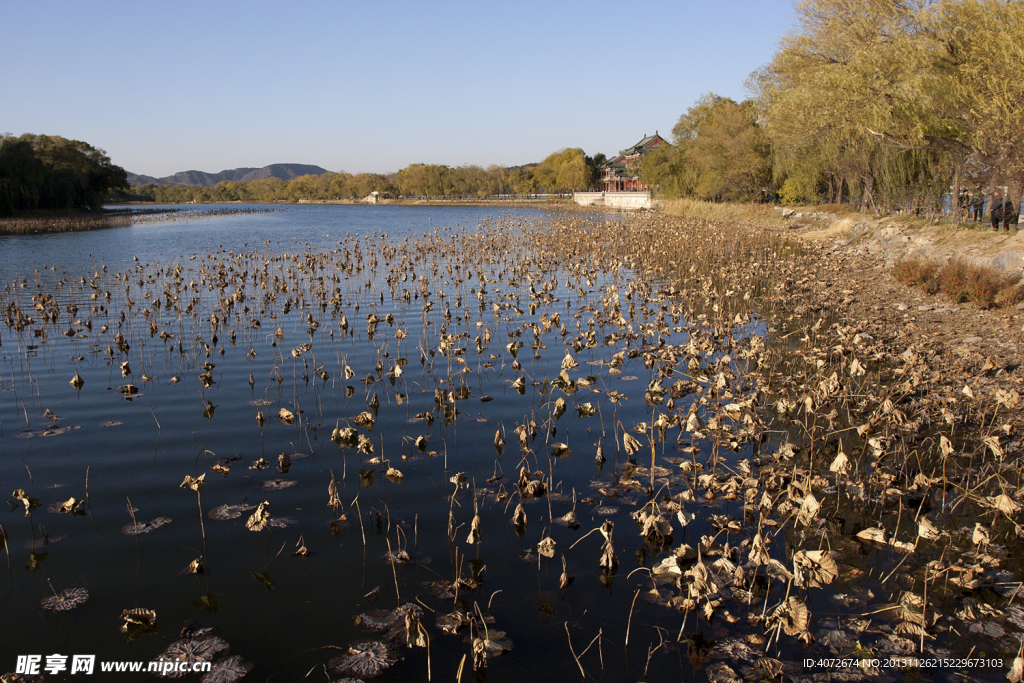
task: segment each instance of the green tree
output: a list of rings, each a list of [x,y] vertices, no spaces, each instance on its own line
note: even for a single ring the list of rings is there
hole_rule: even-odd
[[[673,129],[674,145],[664,146],[643,159],[640,174],[648,184],[656,185],[665,196],[691,195],[717,201],[723,200],[756,199],[767,190],[771,182],[770,150],[768,140],[758,122],[756,106],[750,101],[740,103],[712,94],[706,94],[681,117]]]
[[[1024,91],[1016,76],[1024,65],[1024,8],[1021,3],[992,0],[802,0],[796,5],[800,28],[784,39],[771,63],[750,79],[773,148],[776,177],[794,196],[825,185],[829,198],[897,208],[938,204],[951,183],[957,192],[967,169],[977,169],[997,183],[1006,182],[1019,197],[1024,176],[1020,154],[1024,115],[1019,104]]]
[[[562,192],[587,189],[591,184],[596,170],[592,162],[588,164],[587,158],[582,149],[578,148],[566,148],[550,154],[536,169],[535,175],[538,186],[552,192]]]
[[[27,209],[63,209],[78,208],[101,209],[104,198],[111,192],[128,193],[127,173],[123,169],[113,164],[105,152],[84,142],[55,136],[26,134],[16,138],[9,136],[0,138],[0,212],[8,214]]]

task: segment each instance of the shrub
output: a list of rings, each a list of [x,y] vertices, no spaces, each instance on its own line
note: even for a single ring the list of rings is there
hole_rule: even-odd
[[[916,282],[918,265],[919,261],[916,259],[905,259],[897,262],[894,267],[891,274],[900,283],[906,286],[913,286]]]
[[[950,258],[942,267],[938,269],[937,276],[939,290],[948,296],[954,303],[964,303],[968,298],[969,265],[957,258]]]
[[[996,296],[1006,285],[1006,278],[996,270],[984,267],[973,266],[968,268],[968,274],[966,286],[966,293],[971,302],[983,309],[991,308],[995,302]]]
[[[916,258],[906,258],[897,262],[890,273],[901,284],[918,287],[928,294],[943,293],[956,304],[970,301],[980,308],[990,308],[994,306],[1009,307],[1024,301],[1024,287],[1018,286],[1017,281],[990,267],[973,265],[957,258],[951,258],[940,267],[934,262]]]
[[[1005,308],[1010,308],[1024,301],[1024,288],[1016,283],[1005,285],[997,294],[995,300],[996,305]]]
[[[938,266],[933,262],[916,258],[902,259],[894,266],[892,274],[902,285],[919,287],[929,294],[936,294],[939,290],[939,284],[937,278]]]

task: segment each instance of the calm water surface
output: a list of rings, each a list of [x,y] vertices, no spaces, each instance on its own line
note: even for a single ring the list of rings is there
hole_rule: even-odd
[[[678,678],[686,656],[662,651],[647,665],[647,648],[681,625],[674,611],[634,601],[636,589],[650,590],[650,578],[625,576],[653,558],[627,514],[647,498],[638,491],[604,507],[581,499],[601,499],[599,487],[611,485],[617,450],[610,432],[603,441],[610,461],[602,468],[594,460],[603,418],[579,416],[574,403],[598,403],[607,429],[651,418],[642,396],[652,375],[640,359],[629,359],[616,376],[601,364],[626,343],[577,351],[573,379],[587,377],[603,393],[577,392],[551,434],[545,428],[555,397],[548,381],[558,376],[567,346],[611,282],[627,285],[622,273],[592,273],[591,284],[566,290],[566,272],[538,273],[536,281],[509,283],[504,274],[516,257],[512,249],[490,253],[489,261],[447,250],[455,232],[497,220],[494,210],[473,208],[286,206],[276,213],[153,223],[100,231],[0,238],[5,305],[15,300],[35,321],[20,331],[0,331],[0,478],[6,494],[21,488],[41,502],[27,517],[20,506],[0,518],[10,549],[0,582],[6,618],[0,629],[0,670],[14,670],[17,655],[96,654],[99,661],[154,659],[176,640],[184,624],[213,628],[252,668],[250,679],[272,680],[329,680],[324,665],[355,641],[381,637],[360,627],[356,615],[400,604],[420,600],[431,646],[429,666],[433,680],[453,680],[465,654],[465,681],[471,678],[471,643],[438,630],[433,622],[457,603],[431,595],[431,583],[474,578],[479,587],[461,590],[461,610],[489,612],[514,647],[490,662],[488,680],[542,680],[580,674],[568,648],[567,622],[577,653],[601,631],[604,635],[581,661],[605,681],[637,678],[645,668]],[[521,466],[554,480],[552,496],[523,501],[529,523],[521,539],[509,520],[519,500],[515,483]],[[376,395],[379,404],[373,429],[357,428],[373,444],[374,456],[331,443],[331,430],[351,424]],[[569,546],[607,519],[615,520],[619,574],[601,581],[599,534]],[[217,506],[263,503],[282,525],[251,533],[244,526],[252,508],[225,522],[208,516]],[[427,653],[401,647],[399,662],[376,680],[428,680]],[[373,245],[401,245],[436,233],[435,250],[413,265],[393,262]],[[72,586],[88,589],[89,602],[67,613],[40,610],[40,600]],[[132,639],[120,630],[122,609],[155,610],[157,629]],[[572,335],[547,332],[539,349],[524,326],[557,313]],[[530,452],[520,450],[513,428],[532,419],[540,424]],[[178,487],[185,476],[206,474],[201,523],[196,493]],[[518,355],[527,389],[515,391],[509,342],[525,342]],[[32,296],[51,295],[60,316],[44,323]],[[475,486],[480,510],[482,543],[468,544]],[[336,478],[347,526],[327,504],[331,474]],[[89,496],[78,515],[50,513],[48,506]],[[544,219],[537,211],[519,211],[501,218],[510,227]],[[555,558],[538,560],[537,545],[548,532],[558,544]],[[622,646],[631,607],[636,659],[629,662]],[[441,328],[464,350],[464,355],[438,353]],[[134,536],[129,501],[137,524],[168,517],[172,522]],[[528,290],[547,282],[557,285],[532,310]],[[549,523],[575,509],[581,529]],[[464,387],[458,398],[435,402],[435,390]],[[544,442],[567,444],[570,454],[552,458]],[[559,591],[563,557],[575,584]],[[201,555],[208,571],[197,577],[185,569]],[[384,280],[392,267],[409,276],[392,287]],[[427,277],[432,309],[425,313],[420,278]],[[391,568],[388,546],[412,558]],[[487,330],[492,338],[480,354],[472,340]],[[282,407],[298,415],[293,425],[274,418]],[[384,476],[390,465],[405,474],[400,484]],[[500,454],[492,443],[499,428],[508,443]],[[369,339],[368,314],[384,319]],[[605,398],[610,389],[629,397],[615,405]],[[290,470],[276,467],[281,453],[292,454]],[[306,253],[324,257],[315,268],[305,263]],[[78,391],[69,382],[77,372],[85,383]],[[118,392],[127,383],[139,388],[133,396]],[[46,680],[78,680],[64,671]],[[219,463],[231,469],[225,476],[209,469]],[[131,348],[117,349],[118,332]],[[269,468],[249,469],[261,457]]]
[[[761,619],[792,595],[786,580],[748,563],[753,532],[769,522],[742,503],[752,467],[771,467],[790,426],[775,422],[743,359],[767,336],[766,325],[741,314],[725,334],[705,318],[684,319],[657,282],[638,290],[625,253],[598,263],[590,252],[547,239],[556,217],[538,211],[456,207],[281,206],[273,213],[170,220],[99,231],[0,238],[0,485],[12,504],[0,521],[8,546],[0,563],[0,673],[15,670],[19,655],[96,655],[99,662],[152,661],[181,640],[182,628],[209,628],[229,646],[215,661],[237,656],[251,668],[246,681],[341,681],[331,662],[357,643],[391,638],[394,663],[377,681],[460,680],[519,681],[582,677],[604,681],[702,680],[724,662],[751,678],[765,652],[785,661],[784,677],[802,672],[804,649]],[[886,653],[887,635],[867,628],[915,578],[902,574],[884,586],[905,560],[896,551],[862,548],[847,537],[875,520],[838,501],[827,522],[799,528],[785,516],[770,533],[777,566],[791,565],[793,548],[843,543],[842,573],[832,584],[804,591],[819,657],[858,651],[860,640]],[[688,606],[680,601],[705,579],[675,587],[672,575],[651,572],[684,544],[716,552],[705,559],[714,589]],[[1012,657],[1015,642],[997,634],[982,644],[940,633],[932,645],[948,653]],[[400,605],[414,605],[430,648],[404,647],[404,619],[389,633],[371,629]],[[652,507],[650,495],[672,523],[672,538],[646,542],[630,513]],[[44,610],[40,602],[71,587],[87,589],[89,600],[68,612]],[[472,640],[480,634],[507,651],[473,672]],[[722,420],[712,440],[680,428],[698,405],[700,414]],[[617,571],[602,570],[600,525],[613,521]],[[124,609],[156,612],[155,629],[122,631]],[[548,487],[546,496],[523,498],[517,484],[523,472]],[[477,623],[452,635],[441,628],[454,610]],[[270,522],[260,531],[247,530],[247,518],[267,502]],[[765,417],[763,439],[740,417],[748,409]],[[682,416],[666,437],[652,426],[664,415]],[[623,432],[635,433],[639,450],[629,464]],[[149,674],[97,674],[96,680],[143,680]],[[203,474],[206,482],[198,495],[180,484]],[[71,498],[87,501],[71,515],[58,510]],[[824,479],[817,490],[837,502],[837,489]],[[510,520],[520,503],[527,517],[525,529]],[[953,680],[953,670],[932,670],[932,680]],[[537,548],[548,535],[555,545],[547,558]],[[15,490],[39,504],[27,513]],[[1006,669],[990,668],[975,675],[1000,678]],[[331,439],[351,427],[359,440]],[[45,680],[80,680],[59,670]],[[650,478],[652,447],[660,465]],[[187,570],[200,557],[204,573]]]

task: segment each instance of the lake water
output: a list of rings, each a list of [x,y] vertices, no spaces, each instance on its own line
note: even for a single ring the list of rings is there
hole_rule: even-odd
[[[292,680],[327,680],[323,666],[353,642],[381,638],[357,624],[357,615],[399,605],[418,601],[430,643],[429,667],[433,680],[472,679],[471,628],[449,636],[434,626],[438,616],[454,609],[494,616],[487,628],[506,632],[512,651],[489,661],[489,681],[580,675],[567,643],[566,622],[578,653],[601,631],[605,678],[620,681],[639,667],[621,654],[631,608],[636,612],[631,629],[641,663],[661,628],[679,630],[679,618],[672,611],[638,604],[627,573],[652,558],[627,515],[647,496],[627,492],[616,505],[578,502],[603,498],[597,489],[614,485],[615,439],[608,433],[602,445],[610,460],[603,468],[593,460],[603,431],[598,417],[581,417],[573,404],[600,402],[607,428],[651,418],[642,396],[651,376],[641,359],[628,359],[615,376],[605,363],[610,350],[583,349],[571,374],[629,397],[615,404],[584,388],[569,397],[569,412],[554,422],[552,387],[571,340],[612,281],[626,287],[627,273],[591,273],[591,285],[570,293],[558,268],[527,283],[516,270],[517,245],[464,254],[452,245],[460,231],[501,223],[509,234],[546,218],[542,212],[466,208],[287,206],[275,213],[160,222],[99,231],[0,238],[5,307],[14,301],[35,321],[22,329],[4,328],[0,349],[0,478],[8,493],[19,488],[42,504],[25,517],[20,506],[1,518],[10,548],[0,669],[14,670],[18,655],[95,654],[98,661],[151,661],[177,640],[184,624],[210,628],[249,664],[251,679]],[[331,443],[331,432],[369,409],[373,395],[380,402],[373,428],[357,427],[380,457]],[[618,524],[619,575],[601,581],[599,533],[568,547],[607,518]],[[556,490],[549,496],[523,500],[528,522],[521,539],[509,519],[520,500],[515,483],[523,466]],[[426,650],[395,648],[399,661],[378,680],[428,680]],[[65,613],[41,610],[40,600],[75,586],[89,591],[87,603]],[[158,625],[150,632],[123,633],[122,610],[155,610]],[[263,501],[282,526],[252,533],[244,524]],[[419,238],[418,263],[389,262],[384,244],[400,247]],[[523,323],[549,323],[553,313],[562,317],[536,350]],[[196,493],[179,487],[184,477],[205,474],[201,525]],[[31,298],[39,293],[54,297],[45,309],[60,311],[55,323],[43,321]],[[522,451],[514,428],[533,419],[539,435]],[[476,488],[481,524],[481,543],[467,544]],[[210,512],[223,505],[246,505],[234,520],[211,519]],[[59,514],[48,507],[88,495],[78,514]],[[549,533],[558,545],[554,558],[538,557],[537,544]],[[436,597],[457,577],[464,579],[457,601]],[[680,671],[679,657],[660,655],[650,666]],[[550,524],[575,508],[582,529]],[[335,512],[327,504],[332,472],[343,507]],[[439,353],[440,328],[464,354]],[[517,374],[506,344],[525,341]],[[563,555],[576,582],[559,591]],[[433,306],[426,314],[418,277],[426,276]],[[600,675],[596,643],[582,661]],[[530,309],[529,289],[554,284]],[[389,271],[411,275],[393,289],[386,281]],[[136,536],[131,525],[171,519]],[[200,556],[207,570],[198,577],[185,570]],[[472,340],[486,331],[492,339],[479,354]],[[283,407],[297,416],[291,425],[275,417]],[[500,428],[508,444],[498,454],[493,439]],[[369,339],[367,315],[383,319]],[[412,561],[388,562],[389,547]],[[385,476],[389,465],[403,473],[400,483]],[[517,375],[529,381],[520,393],[510,383]],[[277,467],[282,453],[291,455],[290,469]],[[478,297],[481,274],[492,292]],[[85,381],[79,391],[68,382],[77,374]],[[435,389],[451,393],[435,403]],[[249,469],[261,457],[269,467]],[[331,524],[343,512],[348,524]]]
[[[326,681],[365,677],[384,659],[377,681],[703,680],[726,664],[749,680],[829,670],[830,665],[801,666],[805,656],[913,651],[913,643],[871,623],[916,589],[912,558],[857,542],[854,533],[881,520],[913,540],[915,521],[885,498],[855,503],[819,454],[815,465],[784,445],[807,425],[774,419],[763,380],[750,366],[772,340],[740,288],[718,293],[704,284],[705,311],[683,308],[672,280],[637,280],[633,269],[646,242],[625,240],[616,219],[467,207],[261,206],[275,212],[192,219],[182,214],[125,228],[0,238],[0,482],[12,503],[0,522],[8,543],[0,567],[0,673],[54,655],[51,680],[80,680],[57,656],[96,655],[96,680],[140,680],[149,673],[103,673],[102,664],[183,657],[215,662],[207,683],[237,680]],[[1024,614],[1006,605],[981,646],[942,631],[930,645],[938,653],[1013,658],[1009,622]],[[787,575],[798,547],[814,552],[837,548],[841,573],[799,589]],[[807,513],[799,464],[830,508]],[[957,611],[959,596],[933,588],[931,610]],[[684,280],[699,268],[641,255]],[[992,587],[1000,601],[1014,590],[1008,571]],[[870,450],[838,426],[854,458]],[[785,611],[806,605],[815,617],[805,623]],[[978,678],[1002,677],[1002,665],[973,671]],[[772,541],[756,563],[755,535]],[[932,667],[928,676],[951,681],[952,671]],[[186,484],[203,475],[198,494]]]

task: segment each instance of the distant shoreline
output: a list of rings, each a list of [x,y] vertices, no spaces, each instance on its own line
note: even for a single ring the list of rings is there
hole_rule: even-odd
[[[303,199],[296,201],[262,201],[258,200],[240,201],[207,202],[191,204],[182,204],[142,201],[111,202],[111,205],[122,206],[198,206],[222,204],[247,204],[292,205],[310,204],[327,205],[363,205],[367,206],[382,205],[427,206],[522,206],[554,205],[561,206],[574,204],[571,199],[531,198],[520,197],[511,199],[382,199],[376,202],[354,199],[320,200]]]
[[[261,201],[233,201],[187,204],[180,204],[138,201],[119,202],[110,204],[117,206],[191,206],[198,207],[214,205],[248,204],[259,205],[345,205],[368,206],[418,206],[447,207],[459,206],[476,207],[538,208],[553,211],[587,213],[603,213],[620,211],[614,208],[597,206],[580,206],[570,198],[520,198],[511,199],[382,199],[375,203],[352,199],[335,200]]]
[[[0,235],[16,235],[70,232],[125,227],[140,223],[183,219],[187,220],[238,214],[253,214],[274,212],[274,209],[205,209],[200,205],[179,205],[179,208],[156,208],[145,210],[106,208],[99,211],[79,210],[36,210],[14,217],[0,218]],[[153,205],[158,206],[174,206],[170,205]]]
[[[0,218],[0,235],[53,233],[126,227],[134,224],[158,220],[177,215],[191,219],[246,213],[262,213],[273,210],[272,206],[305,204],[332,205],[446,207],[464,206],[472,207],[534,208],[566,213],[605,213],[618,211],[607,207],[579,206],[569,199],[536,199],[519,198],[506,200],[480,199],[382,200],[376,204],[355,200],[302,200],[297,202],[265,201],[182,204],[136,201],[112,202],[98,212],[86,210],[37,210],[13,217]],[[215,209],[211,207],[234,204],[264,205],[267,209]],[[139,211],[135,207],[154,207],[150,210]],[[110,207],[133,207],[132,209]]]

